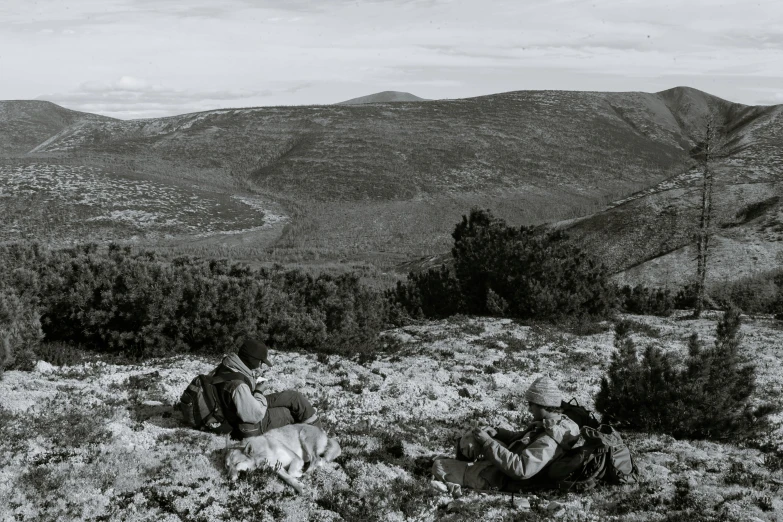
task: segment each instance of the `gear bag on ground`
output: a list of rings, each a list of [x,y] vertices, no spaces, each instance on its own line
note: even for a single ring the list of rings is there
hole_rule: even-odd
[[[193,379],[181,396],[178,406],[187,424],[193,428],[214,433],[224,434],[231,432],[232,428],[222,410],[215,385],[232,380],[242,379],[252,388],[252,384],[244,374],[234,372],[217,377],[206,375],[199,375]]]
[[[543,479],[562,489],[590,489],[600,481],[610,484],[630,484],[638,481],[638,469],[633,460],[630,450],[623,440],[619,432],[610,425],[601,423],[574,399],[560,405],[564,413],[580,426],[580,435],[574,445],[542,470],[545,474]]]

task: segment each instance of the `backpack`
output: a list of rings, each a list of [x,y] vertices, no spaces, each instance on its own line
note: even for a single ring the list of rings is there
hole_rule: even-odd
[[[229,372],[220,376],[206,375],[199,375],[192,380],[180,398],[179,407],[186,423],[193,428],[218,434],[230,433],[233,428],[228,421],[222,409],[216,385],[233,380],[241,380],[249,385],[252,391],[253,386],[248,377],[238,372]]]
[[[542,478],[547,482],[561,489],[569,489],[587,490],[602,482],[610,484],[629,484],[638,482],[638,469],[627,446],[618,432],[611,425],[599,423],[593,414],[578,404],[574,398],[567,402],[563,401],[561,406],[563,413],[580,426],[580,435],[574,446],[567,450],[544,469],[545,474]]]
[[[502,490],[512,493],[543,489],[555,489],[585,491],[594,487],[600,482],[611,484],[629,484],[638,482],[638,468],[634,462],[629,449],[618,432],[610,425],[600,423],[590,411],[578,404],[575,398],[561,402],[561,411],[579,426],[580,434],[573,446],[566,449],[561,455],[554,459],[535,475],[527,480],[511,480]],[[456,441],[456,460],[469,461],[473,460],[462,454],[459,437]],[[520,432],[516,438],[521,438],[527,432]]]

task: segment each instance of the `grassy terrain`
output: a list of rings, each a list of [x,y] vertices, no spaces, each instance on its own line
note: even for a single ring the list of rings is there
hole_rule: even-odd
[[[0,195],[5,211],[0,219],[0,241],[31,239],[53,244],[65,244],[81,241],[131,241],[150,240],[158,242],[185,235],[194,240],[219,234],[238,234],[281,226],[285,218],[265,210],[263,201],[251,194],[242,195],[211,192],[196,188],[184,188],[155,181],[118,176],[99,168],[40,162],[21,166],[0,166]]]
[[[526,386],[543,373],[561,382],[565,393],[590,407],[613,350],[611,324],[590,334],[575,334],[540,325],[524,326],[507,320],[454,318],[385,332],[391,352],[376,359],[352,360],[291,352],[272,354],[276,366],[266,374],[274,391],[296,387],[315,402],[331,435],[338,437],[344,452],[334,466],[305,477],[306,495],[298,497],[269,471],[254,471],[229,484],[223,467],[224,439],[184,428],[172,406],[193,375],[208,370],[218,361],[186,357],[152,360],[139,365],[118,365],[107,362],[78,362],[74,353],[70,366],[52,367],[40,363],[35,372],[7,372],[0,384],[0,418],[1,520],[325,520],[552,520],[597,521],[709,520],[722,521],[779,520],[783,511],[780,489],[783,484],[783,415],[774,416],[772,430],[755,444],[770,444],[766,453],[754,448],[639,433],[624,434],[641,470],[639,485],[601,488],[583,494],[550,492],[526,495],[532,510],[523,512],[511,506],[509,495],[469,493],[459,501],[430,488],[429,461],[433,456],[452,453],[454,437],[474,423],[519,427],[530,419],[521,398]],[[757,402],[775,400],[783,391],[783,368],[779,351],[783,334],[775,321],[759,318],[745,320],[743,350],[758,366]],[[702,319],[633,317],[634,339],[641,348],[650,344],[683,354],[691,331],[706,340],[713,339],[717,316],[709,314]]]

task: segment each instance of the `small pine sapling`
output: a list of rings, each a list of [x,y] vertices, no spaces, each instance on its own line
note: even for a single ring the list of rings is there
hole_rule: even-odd
[[[602,380],[600,390],[596,398],[596,407],[609,421],[622,426],[648,431],[667,433],[677,437],[719,440],[743,439],[757,434],[765,425],[765,418],[776,409],[765,405],[754,409],[749,402],[755,388],[755,367],[745,362],[740,354],[741,334],[741,317],[739,309],[731,307],[717,324],[717,339],[714,347],[705,348],[695,333],[688,340],[689,353],[683,364],[673,355],[653,346],[647,347],[641,361],[637,357],[636,350],[625,329],[617,329],[615,343],[618,351],[613,355],[607,375]]]

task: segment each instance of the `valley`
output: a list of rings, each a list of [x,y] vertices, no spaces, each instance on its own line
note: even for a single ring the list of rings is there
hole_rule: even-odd
[[[741,106],[686,87],[655,93],[611,93],[560,91],[521,91],[457,100],[401,101],[333,105],[228,109],[146,120],[119,120],[71,111],[47,102],[1,102],[0,200],[6,210],[0,223],[2,241],[35,238],[44,241],[116,241],[185,252],[190,244],[208,256],[212,245],[219,255],[252,262],[268,260],[322,263],[346,260],[369,263],[387,270],[449,251],[453,226],[471,207],[488,208],[511,224],[537,225],[550,222],[570,231],[624,280],[679,285],[684,277],[667,277],[682,264],[679,253],[691,243],[697,221],[702,169],[694,154],[707,117],[711,114],[721,129],[721,157],[714,159],[716,246],[727,267],[741,265],[744,273],[761,273],[777,267],[780,178],[783,167],[783,106]],[[117,201],[85,204],[84,186],[66,187],[55,199],[49,196],[60,187],[43,180],[56,178],[67,185],[72,172],[89,172],[106,193],[118,195]],[[760,215],[743,221],[737,217],[748,207],[774,200]],[[42,178],[39,184],[20,180],[20,174]],[[260,203],[254,207],[241,203],[248,198]],[[728,270],[718,269],[715,277],[724,277]]]

